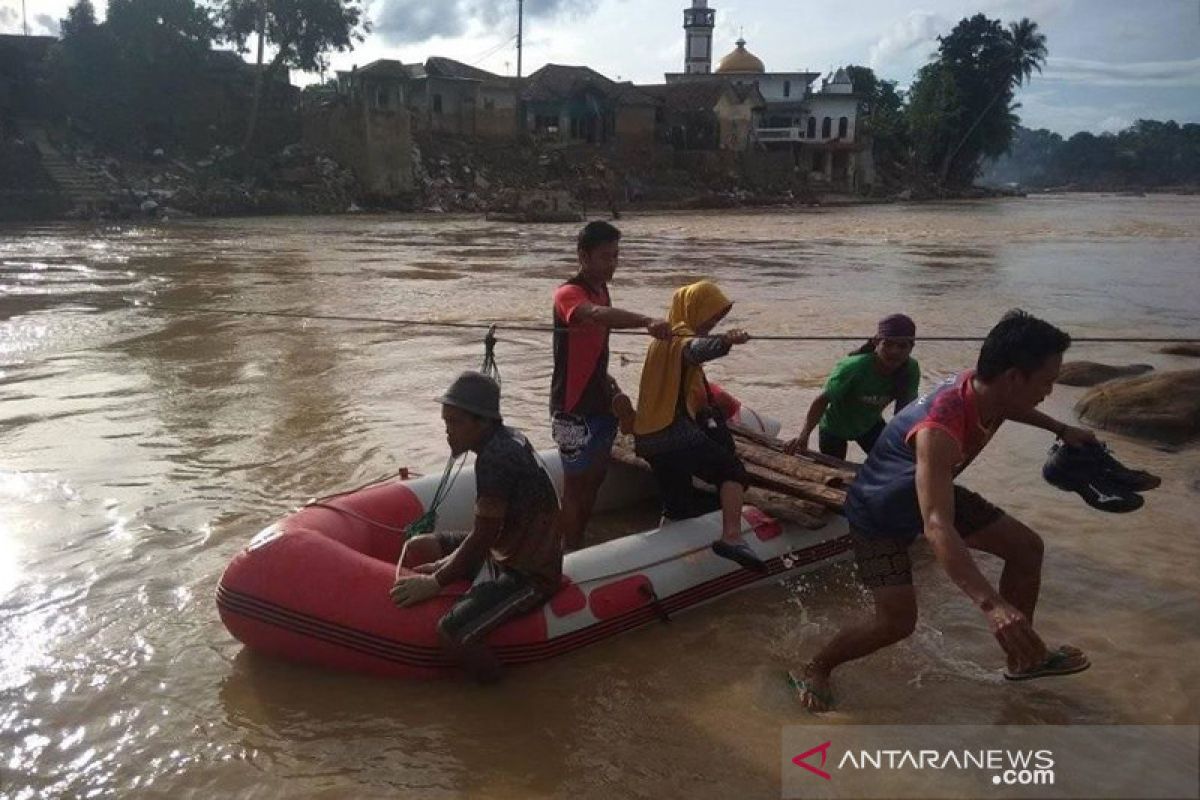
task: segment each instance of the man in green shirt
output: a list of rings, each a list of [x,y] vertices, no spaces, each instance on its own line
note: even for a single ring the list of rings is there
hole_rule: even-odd
[[[851,355],[838,362],[820,394],[810,406],[802,432],[785,446],[788,453],[806,452],[813,428],[819,427],[819,449],[824,454],[845,459],[850,440],[857,443],[868,454],[884,427],[883,410],[894,401],[896,413],[917,396],[920,374],[918,362],[910,356],[915,342],[915,323],[904,314],[893,314],[880,321],[875,336]]]

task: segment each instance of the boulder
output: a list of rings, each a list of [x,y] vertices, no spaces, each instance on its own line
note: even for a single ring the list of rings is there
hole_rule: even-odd
[[[1182,444],[1200,435],[1200,369],[1193,370],[1162,372],[1109,382],[1088,391],[1076,404],[1076,412],[1087,422],[1101,428],[1169,444]]]
[[[1200,343],[1179,343],[1162,347],[1158,352],[1166,354],[1195,357],[1200,357]]]
[[[1056,382],[1063,385],[1088,387],[1120,377],[1130,377],[1143,374],[1152,370],[1152,366],[1145,364],[1135,364],[1123,366],[1114,366],[1088,361],[1071,361],[1063,364],[1058,378]]]

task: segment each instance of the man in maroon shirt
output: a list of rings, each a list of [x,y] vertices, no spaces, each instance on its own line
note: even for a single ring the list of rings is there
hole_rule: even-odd
[[[553,343],[554,361],[550,404],[553,437],[560,451],[564,472],[563,506],[556,526],[567,550],[578,549],[599,488],[605,477],[618,425],[617,413],[632,415],[632,405],[608,373],[608,342],[610,329],[644,328],[654,337],[664,339],[671,335],[667,321],[612,307],[607,286],[618,264],[620,231],[605,221],[592,221],[581,230],[577,239],[578,273],[555,290],[553,307],[554,337]]]
[[[1003,421],[1012,421],[1047,430],[1069,445],[1099,444],[1092,432],[1056,420],[1035,409],[1051,392],[1071,340],[1063,330],[1016,309],[1005,315],[984,340],[975,368],[951,377],[892,417],[847,491],[845,509],[860,579],[873,595],[874,615],[870,619],[843,627],[793,679],[805,708],[819,713],[833,706],[829,675],[840,664],[864,657],[909,637],[916,627],[918,609],[909,548],[919,536],[926,538],[940,567],[981,611],[1007,658],[1006,678],[1016,681],[1081,672],[1091,664],[1081,649],[1068,645],[1050,649],[1032,627],[1040,590],[1044,544],[1040,535],[977,494],[955,483],[957,477],[983,450]],[[999,557],[1004,563],[997,587],[980,570],[971,549]]]

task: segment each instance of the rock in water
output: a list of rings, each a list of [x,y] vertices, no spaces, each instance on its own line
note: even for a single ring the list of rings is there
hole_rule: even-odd
[[[1200,435],[1200,369],[1194,370],[1162,372],[1133,378],[1116,380],[1091,389],[1077,403],[1076,410],[1082,419],[1101,428],[1169,444],[1182,444]]]
[[[1179,343],[1162,347],[1159,352],[1166,354],[1195,357],[1200,357],[1200,343]]]
[[[1152,365],[1142,364],[1135,364],[1123,366],[1115,366],[1087,361],[1074,361],[1063,364],[1058,378],[1056,382],[1063,385],[1088,387],[1121,377],[1129,377],[1143,374],[1153,369]]]

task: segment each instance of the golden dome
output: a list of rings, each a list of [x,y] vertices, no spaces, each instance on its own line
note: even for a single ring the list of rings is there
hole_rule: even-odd
[[[722,58],[715,72],[720,74],[735,73],[765,73],[764,63],[757,57],[745,49],[745,40],[739,38],[736,49]]]

